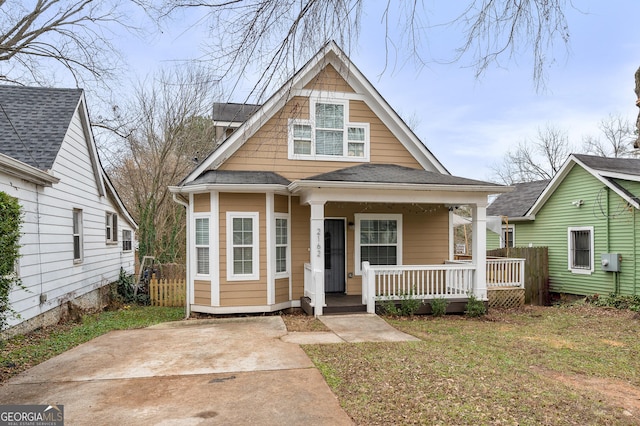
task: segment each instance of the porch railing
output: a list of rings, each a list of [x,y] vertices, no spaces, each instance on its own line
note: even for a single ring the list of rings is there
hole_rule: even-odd
[[[486,275],[487,287],[517,287],[524,288],[525,266],[525,259],[511,258],[487,258],[486,262],[487,266],[487,273]]]
[[[362,263],[362,302],[367,305],[367,312],[375,314],[375,300],[399,300],[407,296],[420,299],[448,298],[446,299],[466,298],[473,290],[475,266],[468,264],[418,265],[388,266],[372,266],[367,262]]]

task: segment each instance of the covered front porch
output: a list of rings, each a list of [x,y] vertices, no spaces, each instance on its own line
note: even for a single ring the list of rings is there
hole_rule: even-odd
[[[424,305],[417,313],[430,313],[429,301],[435,299],[445,299],[448,303],[447,313],[463,313],[470,294],[475,295],[474,287],[476,267],[468,261],[451,261],[441,265],[372,266],[366,261],[363,265],[362,295],[351,295],[326,293],[322,313],[327,314],[354,312],[376,313],[376,306],[388,301],[400,301],[406,298],[422,300]],[[524,259],[504,258],[494,258],[486,259],[485,286],[486,291],[524,289]],[[313,294],[305,292],[305,299],[302,303],[303,308],[309,315],[318,315],[312,299]],[[311,276],[311,264],[306,264],[304,277]],[[478,300],[487,301],[487,297]]]

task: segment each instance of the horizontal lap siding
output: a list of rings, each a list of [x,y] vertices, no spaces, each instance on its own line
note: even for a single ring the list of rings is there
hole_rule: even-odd
[[[251,194],[219,193],[220,248],[219,270],[220,274],[220,306],[261,306],[267,304],[266,241],[266,194]],[[227,233],[226,212],[259,212],[259,281],[227,281]]]
[[[52,173],[61,181],[51,187],[37,187],[28,184],[9,194],[19,199],[24,211],[21,244],[20,275],[26,290],[17,290],[11,293],[11,302],[23,319],[12,321],[11,325],[29,319],[55,307],[62,302],[80,296],[116,280],[122,267],[129,273],[133,272],[134,252],[122,252],[122,230],[133,228],[122,218],[111,199],[99,194],[79,114],[75,113],[67,134],[52,168]],[[77,264],[73,262],[72,212],[75,207],[83,211],[83,261]],[[105,230],[105,212],[118,213],[118,244],[107,244]],[[46,294],[47,302],[39,304],[40,293]]]
[[[211,306],[211,282],[204,280],[194,280],[194,301],[196,305]]]
[[[310,242],[309,244],[310,230],[310,207],[305,205],[300,205],[299,197],[292,197],[291,204],[291,250],[292,300],[299,300],[304,294],[304,263],[310,262],[309,252]]]
[[[279,195],[275,195],[274,198],[274,211],[278,213],[288,213],[289,207],[288,209],[289,201],[288,203],[289,197],[287,196]]]
[[[305,89],[310,90],[320,91],[353,93],[354,91],[340,75],[332,65],[327,65],[321,72],[304,87]]]
[[[289,278],[284,278],[282,279],[275,279],[275,303],[281,303],[285,302],[289,300]]]
[[[290,180],[295,180],[331,171],[361,164],[361,162],[288,160],[288,118],[308,119],[309,113],[309,103],[307,98],[295,97],[270,119],[228,159],[220,166],[218,170],[273,171]],[[371,139],[371,163],[394,164],[415,168],[420,168],[419,164],[406,149],[368,107],[365,102],[351,100],[350,105],[350,121],[370,123]]]
[[[210,199],[210,193],[203,193],[199,194],[194,194],[194,213],[203,213],[210,212],[211,208]]]
[[[628,211],[608,222],[603,213],[610,216],[612,207],[619,204],[620,198],[608,189],[604,189],[604,185],[579,166],[575,166],[537,214],[534,223],[517,223],[515,237],[517,246],[549,246],[549,264],[550,290],[554,292],[584,295],[607,294],[615,290],[613,273],[601,271],[600,258],[601,253],[614,252],[622,252],[624,258],[635,259],[627,264],[623,262],[620,277],[623,288],[631,288],[636,277],[635,254],[635,243],[633,220],[635,213]],[[575,274],[568,270],[568,227],[594,226],[594,274]],[[578,209],[571,202],[583,199],[583,205]]]

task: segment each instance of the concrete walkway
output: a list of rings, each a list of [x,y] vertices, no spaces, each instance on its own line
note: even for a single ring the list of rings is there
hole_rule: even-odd
[[[320,319],[333,331],[318,333],[288,333],[282,319],[278,316],[184,321],[166,323],[140,330],[114,331],[83,344],[43,363],[13,378],[0,387],[0,401],[4,404],[33,404],[64,405],[66,425],[138,425],[143,424],[166,425],[196,425],[213,424],[236,425],[258,424],[263,425],[289,424],[348,425],[352,423],[321,375],[297,343],[322,343],[419,340],[394,329],[377,316],[361,314],[324,317]]]

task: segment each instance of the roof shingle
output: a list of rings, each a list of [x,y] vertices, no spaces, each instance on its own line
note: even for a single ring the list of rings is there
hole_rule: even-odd
[[[540,181],[528,182],[515,184],[515,190],[509,193],[505,193],[498,196],[487,208],[487,215],[496,216],[519,217],[523,217],[532,206],[540,195],[544,190],[549,182],[549,180],[542,180]]]
[[[0,85],[0,153],[6,155],[42,170],[50,170],[54,162],[82,94],[82,89],[64,89]]]

